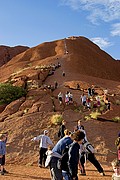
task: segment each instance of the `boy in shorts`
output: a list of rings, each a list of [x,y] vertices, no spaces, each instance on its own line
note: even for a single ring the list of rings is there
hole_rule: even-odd
[[[6,134],[0,134],[0,164],[1,168],[0,175],[4,175],[5,172],[7,172],[4,168],[5,164],[5,160],[6,148]]]

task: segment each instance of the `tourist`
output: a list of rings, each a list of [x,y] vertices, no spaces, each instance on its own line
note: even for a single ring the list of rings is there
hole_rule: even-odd
[[[5,174],[3,173],[7,173],[7,172],[4,167],[5,165],[5,160],[6,148],[7,134],[0,134],[0,161],[1,169],[0,174],[3,175]]]
[[[58,94],[58,98],[60,105],[63,104],[63,94],[61,92]]]
[[[86,95],[84,95],[84,92],[81,96],[82,105],[85,107],[86,105]]]
[[[32,141],[40,141],[40,145],[39,146],[40,148],[39,153],[39,157],[38,166],[40,167],[44,167],[45,166],[45,162],[47,157],[46,153],[48,149],[49,146],[53,146],[53,144],[51,140],[48,136],[48,130],[44,130],[44,133],[38,136],[33,138]]]
[[[114,172],[112,176],[112,180],[120,180],[120,161],[118,159],[114,159],[111,164],[112,164],[112,167]]]
[[[66,128],[65,125],[66,125],[66,121],[64,120],[62,120],[62,124],[61,124],[58,132],[58,136],[59,138],[63,138],[65,136],[64,132]]]
[[[71,180],[78,180],[78,175],[77,177],[78,171],[79,157],[79,153],[80,145],[82,142],[85,136],[83,132],[81,131],[76,131],[73,135],[73,137],[72,137],[74,141],[73,142],[70,146],[69,148],[68,155],[69,155],[68,158],[69,158],[68,160],[68,164],[69,172],[71,176]]]
[[[50,162],[49,166],[50,164],[51,178],[53,180],[63,180],[62,169],[61,165],[61,161],[65,148],[72,143],[72,140],[70,136],[66,135],[61,139],[60,139],[52,150]],[[64,131],[68,131],[67,129]]]
[[[83,141],[82,145],[80,147],[80,161],[82,166],[81,175],[86,175],[84,164],[85,162],[86,164],[86,160],[89,160],[96,168],[100,174],[100,175],[105,176],[105,174],[102,167],[96,158],[94,153],[95,153],[94,147],[87,141]]]
[[[69,103],[69,92],[67,91],[65,95],[65,104],[68,105]]]

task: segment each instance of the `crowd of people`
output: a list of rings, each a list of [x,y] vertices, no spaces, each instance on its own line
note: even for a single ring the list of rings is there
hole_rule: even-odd
[[[50,168],[51,178],[53,180],[78,180],[78,174],[82,176],[86,176],[86,170],[85,165],[87,160],[94,165],[97,170],[100,174],[100,175],[105,176],[104,170],[103,169],[101,165],[97,159],[95,155],[95,150],[93,146],[88,140],[86,134],[86,132],[81,120],[77,120],[77,125],[74,127],[72,132],[67,129],[66,128],[66,121],[64,120],[63,119],[62,123],[59,128],[58,135],[59,140],[58,141],[55,145],[52,141],[49,136],[49,132],[48,130],[44,130],[43,134],[37,136],[32,138],[31,141],[38,141],[40,142],[39,149],[39,156],[38,165],[40,168],[45,167],[49,167]],[[7,132],[0,134],[0,164],[1,166],[0,175],[5,175],[3,174],[8,173],[5,168],[5,163],[6,145],[8,134]],[[112,161],[112,165],[114,173],[112,176],[112,180],[119,180],[120,178],[120,134],[119,132],[117,139],[115,140],[115,144],[117,148],[117,158]]]
[[[59,104],[61,105],[65,103],[66,105],[73,104],[73,94],[69,91],[67,91],[64,96],[62,92],[61,91],[58,95]]]
[[[80,97],[80,101],[81,105],[79,105],[83,107],[83,109],[87,109],[90,110],[94,108],[98,109],[99,110],[101,106],[101,104],[103,104],[104,102],[105,107],[105,111],[106,111],[110,110],[111,106],[111,104],[107,94],[105,93],[102,95],[101,96],[95,92],[95,89],[89,87],[87,91],[88,91],[88,93],[87,95],[84,91]],[[59,92],[58,95],[58,100],[60,105],[66,105],[73,104],[74,101],[75,103],[74,98],[73,94],[69,91],[64,92],[66,93]],[[77,85],[78,87],[78,84]]]
[[[85,129],[80,119],[77,121],[77,125],[74,127],[73,132],[69,131],[66,127],[66,122],[67,121],[63,120],[58,132],[58,136],[59,138],[58,142],[54,145],[48,135],[49,132],[45,129],[43,134],[33,138],[32,141],[40,140],[40,157],[38,163],[40,168],[41,167],[50,167],[51,177],[52,180],[63,180],[61,179],[68,180],[78,180],[78,174],[84,176],[86,175],[85,164],[88,159],[96,168],[100,174],[100,175],[105,176],[104,170],[103,169],[101,165],[96,158],[94,148],[87,138]],[[78,171],[78,167],[80,168],[79,173]]]
[[[46,129],[43,134],[33,138],[32,141],[40,140],[40,153],[41,151],[40,156],[38,163],[40,168],[41,167],[48,167],[50,168],[51,178],[53,180],[78,180],[78,174],[82,176],[86,176],[86,170],[85,165],[87,160],[94,165],[97,170],[101,176],[105,176],[105,172],[104,172],[103,168],[97,159],[95,155],[95,150],[93,146],[88,140],[86,134],[86,132],[81,120],[77,120],[77,125],[74,127],[72,132],[67,129],[66,128],[66,121],[64,120],[63,119],[62,123],[59,128],[58,135],[59,139],[58,141],[54,146],[48,135],[49,132]],[[119,135],[115,142],[116,145],[118,150],[118,154],[117,159],[113,160],[112,163],[111,162],[114,172],[112,176],[112,180],[119,180],[120,176],[120,132]]]

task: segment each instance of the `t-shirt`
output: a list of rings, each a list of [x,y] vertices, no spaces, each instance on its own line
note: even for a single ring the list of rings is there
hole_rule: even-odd
[[[47,136],[43,134],[41,135],[40,135],[36,137],[33,138],[34,141],[39,140],[40,140],[40,144],[39,147],[42,148],[40,147],[44,148],[48,148],[48,145],[53,145],[53,144],[50,138]]]

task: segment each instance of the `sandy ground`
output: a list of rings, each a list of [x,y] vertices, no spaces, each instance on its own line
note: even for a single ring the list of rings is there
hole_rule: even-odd
[[[3,175],[5,176],[0,176],[0,180],[50,180],[50,173],[49,169],[44,168],[40,168],[36,166],[21,166],[15,165],[17,166],[11,165],[9,165],[5,167],[9,172],[10,173]],[[101,176],[94,167],[94,166],[89,163],[87,163],[86,166],[86,176],[80,176],[79,174],[79,179],[82,180],[111,180],[112,173],[112,167],[107,165],[102,164],[103,169],[104,168],[106,176]]]

